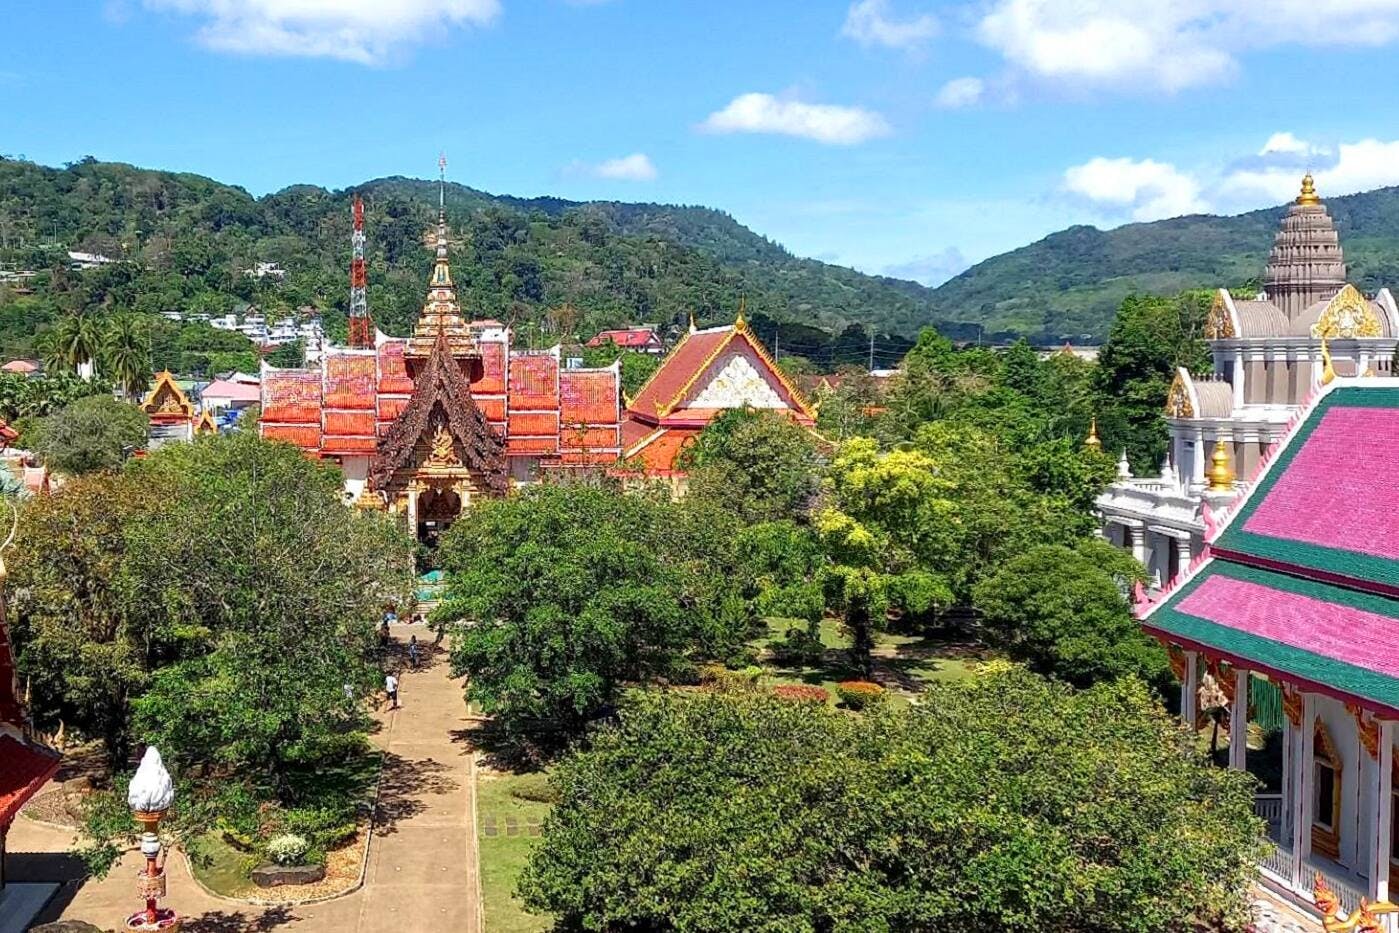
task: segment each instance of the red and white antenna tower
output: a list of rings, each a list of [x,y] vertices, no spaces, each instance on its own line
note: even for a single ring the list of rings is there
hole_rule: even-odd
[[[348,334],[350,348],[369,349],[374,347],[375,338],[373,322],[369,314],[366,295],[367,277],[364,254],[364,211],[362,199],[356,194],[353,203],[352,261],[350,273],[350,292]]]

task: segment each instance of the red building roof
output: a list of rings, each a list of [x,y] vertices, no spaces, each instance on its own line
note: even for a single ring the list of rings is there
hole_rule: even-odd
[[[43,787],[58,768],[60,761],[59,755],[41,746],[19,741],[7,734],[0,736],[0,827],[7,826],[18,813],[21,807]]]
[[[633,328],[604,330],[600,332],[586,343],[587,347],[594,348],[609,344],[624,348],[661,347],[661,341],[653,328],[645,327]]]
[[[1331,385],[1266,460],[1246,493],[1209,538],[1209,556],[1142,612],[1144,626],[1164,641],[1180,643],[1393,716],[1399,707],[1399,545],[1399,447],[1392,441],[1399,428],[1399,380],[1360,379]]]

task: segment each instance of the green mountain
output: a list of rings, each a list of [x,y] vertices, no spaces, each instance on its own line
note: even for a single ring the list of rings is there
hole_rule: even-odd
[[[421,307],[437,210],[437,183],[392,176],[339,191],[299,184],[260,198],[202,176],[85,160],[58,169],[0,157],[0,269],[46,269],[23,302],[0,287],[0,343],[12,350],[63,311],[93,305],[152,313],[176,310],[222,313],[252,302],[267,310],[313,306],[324,314],[333,333],[342,326],[346,303],[351,197],[358,192],[366,200],[371,312],[385,332],[405,334]],[[930,289],[794,256],[720,211],[700,207],[499,196],[451,183],[445,191],[454,271],[463,300],[472,313],[513,321],[526,339],[546,340],[559,333],[589,333],[601,327],[645,321],[684,327],[692,313],[700,323],[730,320],[744,295],[752,317],[778,327],[785,347],[826,363],[867,352],[866,326],[894,335],[912,335],[934,318]],[[81,274],[64,272],[63,250],[93,252],[128,261]],[[278,262],[286,277],[255,279],[242,272],[260,262]],[[910,344],[897,337],[880,343],[881,360]]]
[[[1279,207],[1231,216],[1198,215],[1129,225],[1106,231],[1087,226],[1071,227],[1032,244],[985,260],[932,291],[938,318],[984,327],[987,335],[1023,334],[1049,342],[1086,334],[1104,337],[1120,301],[1130,293],[1172,294],[1184,289],[1245,286],[1260,281],[1271,242],[1284,208]],[[1325,201],[1337,226],[1352,282],[1366,292],[1399,283],[1399,188],[1385,188]]]

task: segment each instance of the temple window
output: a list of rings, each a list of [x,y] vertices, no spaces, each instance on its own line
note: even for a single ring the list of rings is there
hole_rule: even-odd
[[[1342,763],[1324,723],[1318,718],[1315,724],[1314,739],[1313,808],[1311,837],[1313,851],[1335,860],[1339,855],[1339,835],[1342,782]]]

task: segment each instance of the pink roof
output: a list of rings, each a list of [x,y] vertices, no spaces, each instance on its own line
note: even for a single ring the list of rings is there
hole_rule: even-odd
[[[233,402],[242,402],[255,403],[261,401],[261,394],[260,385],[224,380],[216,380],[204,388],[201,393],[201,398],[226,398]]]
[[[1291,463],[1244,525],[1247,532],[1388,558],[1399,556],[1399,510],[1394,506],[1399,483],[1394,474],[1395,457],[1390,440],[1399,436],[1399,408],[1335,407],[1325,413]]]
[[[1391,617],[1242,580],[1213,575],[1175,606],[1178,611],[1233,629],[1393,677],[1399,677],[1399,653],[1392,648],[1399,640],[1399,622]]]
[[[7,372],[27,374],[37,372],[39,368],[37,364],[31,361],[22,359],[16,359],[5,363],[0,369]]]
[[[601,331],[587,342],[587,347],[598,347],[608,343],[621,347],[639,347],[659,343],[659,339],[655,332],[652,328],[628,328],[607,330]]]

